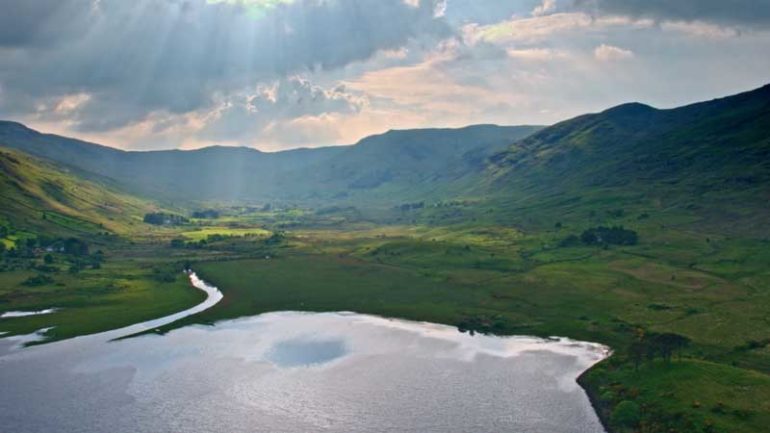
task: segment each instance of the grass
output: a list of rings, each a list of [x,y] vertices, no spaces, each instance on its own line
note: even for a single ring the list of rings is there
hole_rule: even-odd
[[[191,287],[181,271],[161,281],[153,270],[157,263],[130,261],[120,261],[106,264],[100,269],[81,271],[77,276],[64,272],[52,274],[53,283],[34,287],[24,286],[23,281],[37,273],[25,270],[0,273],[0,313],[7,311],[35,311],[55,307],[62,310],[46,315],[0,319],[0,331],[7,332],[11,335],[31,333],[43,328],[53,327],[46,335],[48,342],[114,329],[174,313],[201,302],[206,296]]]
[[[269,258],[196,263],[197,271],[225,292],[224,301],[208,311],[177,324],[205,323],[278,310],[323,311],[349,311],[456,325],[478,323],[498,334],[556,335],[608,344],[619,353],[581,379],[609,421],[613,405],[630,398],[641,405],[646,432],[669,424],[674,431],[715,432],[758,432],[767,420],[767,396],[770,391],[770,352],[766,347],[736,349],[766,338],[770,313],[770,276],[764,265],[770,258],[765,241],[707,235],[645,222],[636,226],[643,235],[643,242],[636,246],[604,249],[592,247],[557,248],[558,240],[578,229],[573,223],[566,229],[526,234],[518,230],[499,226],[454,227],[416,226],[377,226],[348,230],[310,229],[291,232],[288,244],[272,253]],[[674,332],[693,340],[683,360],[667,365],[644,366],[636,373],[623,353],[640,328],[650,332]],[[599,398],[612,383],[634,392],[619,395],[602,405]],[[710,412],[722,400],[729,415]],[[738,400],[727,397],[742,392]]]
[[[136,234],[146,229],[141,222],[142,216],[156,207],[151,201],[135,197],[119,190],[109,180],[85,179],[68,169],[40,160],[18,151],[0,147],[0,199],[4,205],[0,207],[0,218],[14,226],[35,232],[66,236],[84,236],[107,232],[123,234]]]
[[[346,220],[347,216],[297,211],[286,224],[276,212],[227,217],[204,227],[169,227],[150,230],[143,236],[124,240],[104,237],[97,246],[107,250],[108,262],[102,269],[90,269],[74,275],[65,272],[53,273],[54,283],[36,287],[24,287],[21,282],[37,273],[27,269],[0,273],[0,311],[64,308],[53,315],[0,320],[0,330],[18,334],[54,326],[48,337],[53,340],[116,328],[182,310],[200,301],[203,295],[191,289],[178,272],[168,281],[168,267],[189,260],[202,277],[218,285],[226,297],[210,310],[165,327],[162,331],[193,323],[206,323],[279,310],[320,311],[350,311],[467,327],[503,334],[562,336],[608,344],[617,354],[581,378],[602,417],[619,433],[624,427],[612,424],[614,408],[630,399],[642,409],[639,429],[646,431],[753,432],[766,422],[770,349],[766,342],[770,313],[770,249],[766,240],[711,231],[697,225],[699,221],[674,209],[657,209],[646,201],[626,200],[623,213],[617,211],[618,202],[563,203],[562,198],[554,200],[568,210],[558,218],[548,217],[549,209],[538,206],[517,213],[503,204],[501,212],[474,202],[461,202],[447,206],[429,206],[418,212],[391,212],[390,223]],[[693,341],[683,360],[670,365],[652,364],[635,371],[624,352],[638,331],[678,333]],[[640,245],[619,247],[559,246],[561,239],[596,225],[622,225],[640,232]],[[174,237],[209,241],[174,249],[168,243]],[[287,230],[287,239],[275,245],[267,241],[268,230]],[[458,218],[463,222],[438,225]]]
[[[195,241],[205,240],[210,236],[240,237],[249,236],[258,236],[265,237],[270,235],[270,232],[266,230],[258,228],[242,228],[220,227],[203,227],[201,228],[182,232],[180,235],[188,240]]]
[[[595,404],[607,419],[612,416],[608,410],[613,404],[624,400],[638,402],[644,411],[668,427],[669,431],[706,432],[726,432],[745,433],[762,432],[770,423],[770,377],[758,372],[700,360],[687,359],[667,365],[661,361],[651,365],[646,365],[636,371],[628,367],[609,369],[604,365],[598,366],[584,376],[583,380],[595,388]]]

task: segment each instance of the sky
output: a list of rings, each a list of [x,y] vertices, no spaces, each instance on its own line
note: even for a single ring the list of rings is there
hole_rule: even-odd
[[[250,146],[267,151],[304,147],[351,144],[368,135],[395,129],[461,126],[480,123],[511,124],[549,124],[630,101],[668,108],[749,90],[770,83],[770,0],[128,0],[4,0],[0,17],[0,119],[19,121],[37,129],[131,150],[188,149],[214,145]]]

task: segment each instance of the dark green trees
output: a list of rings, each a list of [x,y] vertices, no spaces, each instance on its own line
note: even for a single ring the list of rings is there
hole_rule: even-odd
[[[621,226],[611,227],[601,227],[592,228],[585,231],[581,234],[580,238],[583,243],[587,245],[634,245],[638,243],[638,236],[636,232],[632,230],[628,230]]]
[[[182,216],[173,214],[160,212],[154,213],[149,213],[144,216],[143,221],[148,224],[157,225],[180,225],[188,223],[190,221],[188,219]]]

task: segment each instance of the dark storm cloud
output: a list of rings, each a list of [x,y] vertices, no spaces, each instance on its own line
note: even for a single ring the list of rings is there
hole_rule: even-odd
[[[91,17],[93,0],[7,0],[0,3],[0,47],[48,46],[62,40],[83,34]]]
[[[624,15],[639,18],[648,18],[658,20],[689,21],[705,21],[725,25],[731,25],[755,27],[766,27],[770,25],[770,1],[766,0],[575,0],[577,7],[592,9],[597,12],[618,15]]]
[[[416,6],[400,0],[297,0],[254,12],[260,1],[214,2],[198,0],[5,0],[0,21],[0,43],[0,113],[28,112],[65,95],[86,94],[91,98],[66,116],[81,130],[109,130],[139,121],[154,111],[186,113],[208,106],[214,97],[256,86],[259,81],[279,79],[298,72],[337,68],[354,61],[366,59],[379,50],[400,48],[411,39],[423,35],[446,36],[452,33],[447,24],[434,16],[437,0],[423,0]]]

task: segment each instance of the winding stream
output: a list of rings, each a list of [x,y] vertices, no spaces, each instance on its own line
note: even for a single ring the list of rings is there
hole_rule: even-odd
[[[213,326],[187,326],[162,336],[150,335],[116,341],[111,340],[158,327],[210,307],[221,300],[221,292],[191,274],[191,282],[209,295],[204,303],[180,313],[109,332],[13,351],[0,357],[0,431],[19,432],[153,433],[218,432],[238,433],[271,432],[477,432],[600,433],[604,432],[587,398],[575,380],[585,370],[608,355],[606,346],[569,340],[520,337],[471,336],[444,325],[396,320],[351,313],[314,313],[280,312],[221,322]]]

